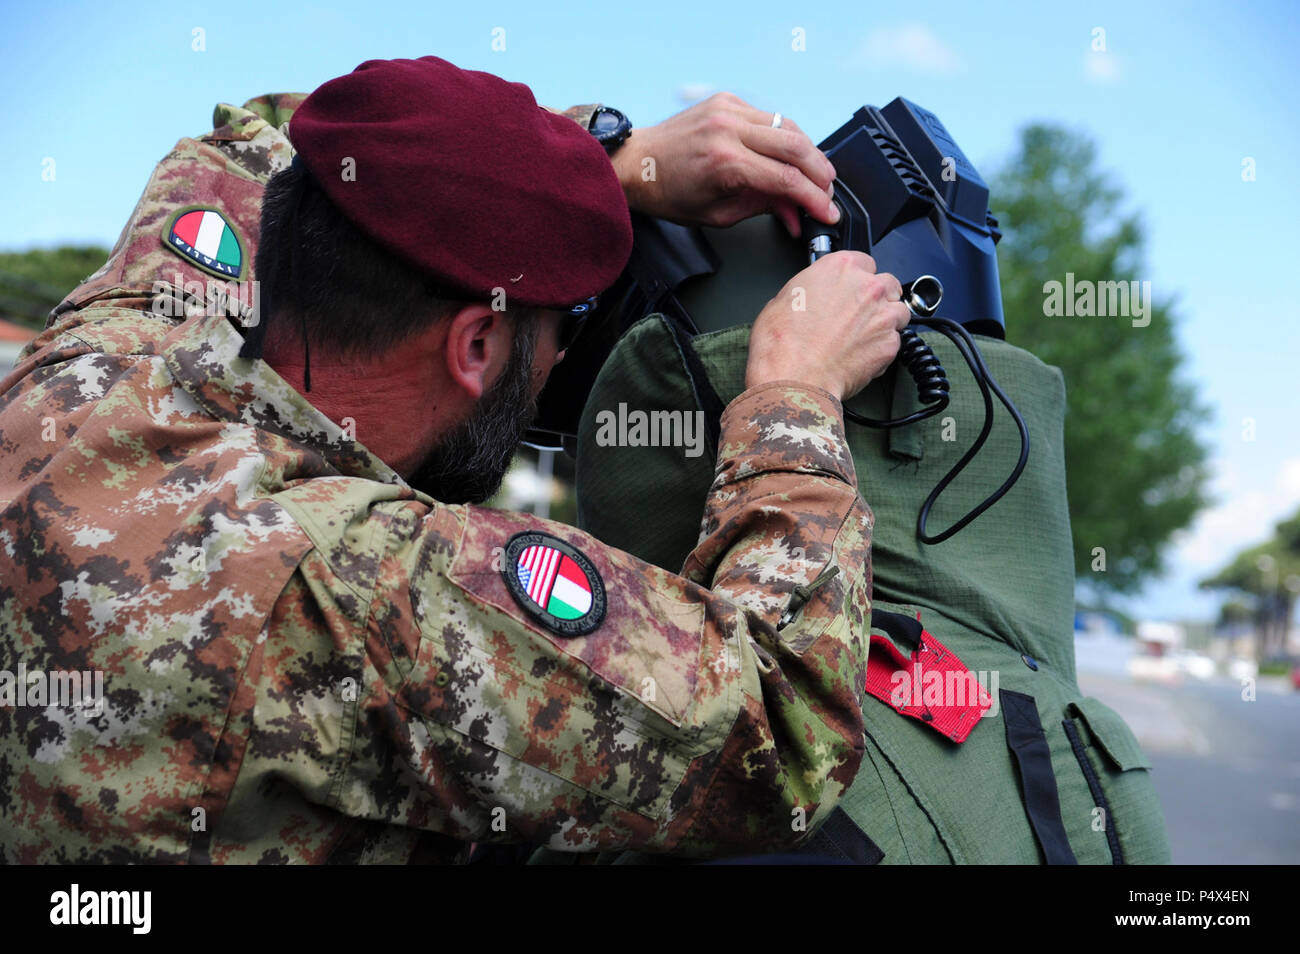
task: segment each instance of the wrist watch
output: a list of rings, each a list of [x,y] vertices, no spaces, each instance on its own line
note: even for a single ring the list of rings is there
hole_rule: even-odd
[[[589,131],[605,149],[608,154],[612,154],[628,137],[632,129],[631,123],[623,113],[611,107],[599,106],[593,113],[588,126]]]

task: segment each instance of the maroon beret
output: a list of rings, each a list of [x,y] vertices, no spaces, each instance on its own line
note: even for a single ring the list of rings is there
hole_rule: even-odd
[[[601,145],[574,121],[539,107],[528,87],[484,72],[464,70],[433,56],[418,59],[372,60],[316,89],[293,114],[288,133],[302,162],[345,216],[376,241],[445,284],[472,297],[490,298],[495,287],[505,288],[507,304],[560,308],[578,303],[612,285],[630,256],[632,236],[628,207],[618,179]]]

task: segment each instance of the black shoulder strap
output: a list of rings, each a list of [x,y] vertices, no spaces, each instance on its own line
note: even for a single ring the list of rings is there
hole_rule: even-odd
[[[884,853],[843,808],[838,805],[816,833],[796,851],[796,855],[808,855],[863,865],[879,864],[884,859]]]
[[[1077,864],[1064,828],[1050,750],[1039,717],[1034,696],[1003,689],[999,691],[1001,711],[1005,722],[1007,743],[1016,759],[1020,772],[1023,800],[1034,832],[1048,864]]]
[[[919,619],[873,607],[871,611],[870,626],[884,631],[894,642],[906,645],[913,652],[918,651],[922,643],[922,627]]]

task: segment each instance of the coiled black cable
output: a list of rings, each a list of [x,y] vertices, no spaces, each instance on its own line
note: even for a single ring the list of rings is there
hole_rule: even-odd
[[[917,518],[917,537],[922,543],[934,545],[953,537],[1002,498],[1019,479],[1028,461],[1029,431],[1019,411],[990,375],[975,341],[960,323],[933,315],[942,298],[942,287],[933,276],[923,276],[903,286],[904,300],[919,322],[950,338],[970,368],[985,403],[985,422],[976,440],[925,499]],[[1010,413],[1021,435],[1021,451],[1017,463],[1003,484],[948,529],[931,536],[927,531],[928,516],[937,499],[978,453],[992,432],[994,393]],[[723,406],[689,340],[698,332],[693,319],[674,293],[673,285],[632,274],[615,314],[633,317],[625,319],[620,332],[638,318],[657,310],[667,317],[699,407]],[[844,408],[844,420],[879,429],[892,429],[933,417],[950,404],[950,382],[936,354],[911,326],[901,330],[897,361],[916,383],[921,408],[901,418],[879,421]],[[845,201],[857,207],[863,235],[843,234],[852,224],[853,216],[842,214],[840,228],[815,222],[803,213],[803,237],[810,250],[810,261],[843,245],[871,250],[869,217],[864,206],[845,184],[835,179],[836,201],[846,213]],[[714,448],[719,438],[719,412],[706,414],[707,439]],[[928,279],[930,287],[923,290],[919,286]],[[823,238],[814,246],[812,239]]]
[[[845,418],[864,426],[886,429],[903,426],[933,416],[947,407],[950,399],[949,386],[946,374],[934,352],[915,330],[908,326],[900,332],[901,342],[897,360],[914,380],[917,386],[919,399],[924,407],[904,417],[890,420],[878,420],[844,409]]]
[[[1026,424],[1012,402],[993,379],[974,340],[960,323],[933,315],[942,299],[942,285],[932,276],[925,275],[903,286],[903,299],[917,320],[949,338],[965,359],[981,391],[985,407],[985,422],[975,442],[931,491],[918,514],[917,535],[921,542],[934,545],[951,538],[1004,496],[1020,477],[1028,459],[1029,437]],[[1021,436],[1021,455],[1010,476],[1000,487],[948,529],[936,535],[928,535],[926,528],[929,512],[941,494],[982,448],[992,430],[993,412],[991,392],[996,395],[1014,419]],[[845,420],[882,430],[900,427],[934,416],[946,408],[950,400],[950,386],[946,374],[934,352],[911,326],[900,332],[900,347],[897,361],[915,381],[922,408],[899,419],[875,420],[844,408]],[[836,203],[846,212],[846,201],[858,210],[858,221],[866,224],[863,235],[846,234],[855,217],[842,214],[840,228],[817,222],[803,213],[803,236],[810,253],[810,263],[835,248],[848,247],[870,252],[870,216],[854,191],[838,178],[834,182]]]
[[[918,515],[917,534],[922,543],[933,545],[945,541],[967,526],[1006,494],[1023,473],[1029,454],[1029,436],[1027,426],[1014,404],[992,377],[974,340],[962,325],[949,319],[931,316],[924,319],[924,323],[951,340],[966,361],[981,392],[985,408],[984,424],[974,443],[938,483],[925,500]],[[992,430],[993,416],[992,395],[996,395],[1016,423],[1021,439],[1020,456],[1010,475],[1001,486],[949,528],[935,535],[928,534],[926,527],[930,511],[940,495],[971,461],[983,446]],[[935,400],[934,370],[921,355],[927,356],[938,369],[937,377],[943,380],[942,402],[894,421],[878,422],[845,409],[845,418],[861,425],[882,428],[901,426],[936,414],[949,404],[948,383],[937,357],[910,327],[900,333],[900,337],[911,336],[921,344],[905,355],[901,346],[899,359],[917,382],[922,401]],[[923,380],[918,372],[922,367],[929,373]]]

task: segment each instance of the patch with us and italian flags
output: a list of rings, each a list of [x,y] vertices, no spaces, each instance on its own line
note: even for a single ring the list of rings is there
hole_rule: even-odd
[[[244,245],[233,225],[220,211],[205,207],[187,207],[177,212],[169,219],[162,236],[163,244],[204,271],[222,278],[239,279],[242,274],[245,255]]]
[[[602,580],[590,560],[579,550],[551,534],[532,531],[512,535],[505,548],[502,571],[506,584],[516,602],[550,630],[564,636],[584,635],[596,629],[604,618],[606,610],[606,597]]]

